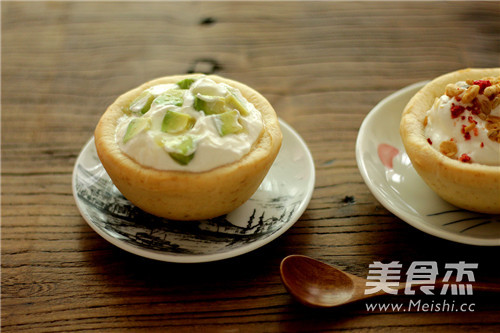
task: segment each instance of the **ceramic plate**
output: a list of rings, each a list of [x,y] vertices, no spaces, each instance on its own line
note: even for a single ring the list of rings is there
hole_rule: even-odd
[[[399,133],[399,125],[401,114],[408,101],[426,82],[420,82],[405,88],[389,96],[380,102],[368,115],[364,120],[360,128],[356,145],[356,157],[358,166],[366,184],[375,197],[384,207],[409,224],[429,234],[445,239],[466,244],[500,246],[500,215],[489,215],[476,213],[460,209],[444,201],[428,187],[415,171],[404,149]]]
[[[271,169],[256,192],[247,202],[231,213],[210,220],[192,221],[180,221],[168,220],[151,215],[139,209],[125,199],[113,184],[99,160],[96,152],[93,138],[85,145],[76,162],[73,173],[73,194],[81,214],[91,228],[108,241],[122,249],[141,256],[162,261],[189,263],[214,261],[237,256],[256,249],[270,242],[282,234],[296,222],[305,210],[311,198],[315,180],[315,171],[312,157],[304,141],[289,125],[280,120],[283,137],[282,147]]]

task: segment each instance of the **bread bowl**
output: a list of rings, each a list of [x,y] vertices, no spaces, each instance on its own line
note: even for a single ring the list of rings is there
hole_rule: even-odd
[[[500,123],[500,68],[470,68],[452,72],[438,77],[427,84],[409,101],[402,114],[400,132],[405,149],[415,169],[422,178],[440,197],[456,206],[472,211],[495,214],[500,214],[500,139],[499,135]]]
[[[125,197],[138,207],[154,215],[175,220],[191,220],[208,219],[230,212],[248,200],[257,189],[270,168],[280,149],[282,137],[277,116],[271,104],[258,92],[242,83],[214,75],[192,74],[162,77],[148,82],[121,95],[106,110],[99,121],[94,133],[97,152],[102,164],[115,185]]]

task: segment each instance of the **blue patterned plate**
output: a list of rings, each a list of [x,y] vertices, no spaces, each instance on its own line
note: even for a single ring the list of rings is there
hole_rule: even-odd
[[[500,215],[489,215],[476,213],[460,209],[448,203],[442,199],[430,189],[415,171],[408,156],[405,151],[399,132],[399,124],[402,111],[410,99],[426,82],[420,82],[398,91],[384,99],[368,114],[359,130],[356,146],[356,158],[360,172],[371,192],[384,207],[409,224],[429,234],[445,239],[466,244],[500,246]]]
[[[280,120],[283,137],[282,147],[271,169],[255,194],[245,203],[231,213],[210,220],[194,221],[176,221],[160,218],[147,213],[134,206],[115,187],[98,159],[93,137],[83,148],[75,164],[73,175],[73,195],[82,216],[93,229],[106,240],[126,251],[148,258],[169,262],[189,263],[215,261],[240,255],[256,249],[270,242],[288,230],[300,217],[305,210],[311,198],[315,180],[315,171],[312,157],[304,141],[289,125]]]

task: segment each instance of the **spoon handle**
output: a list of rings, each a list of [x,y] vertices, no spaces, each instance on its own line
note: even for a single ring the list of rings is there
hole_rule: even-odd
[[[473,287],[473,290],[476,290],[486,292],[499,292],[500,294],[500,283],[490,282],[473,282],[475,283],[471,283]]]
[[[500,293],[500,282],[493,282],[479,281],[481,282],[475,281],[477,282],[471,282],[472,287],[473,291],[486,292]],[[375,296],[386,295],[386,291],[380,291],[376,293],[369,295],[364,295],[363,287],[359,283],[359,289],[353,298],[357,300],[359,299],[370,298]],[[448,284],[451,282],[446,282],[441,280],[437,280],[434,286],[441,287],[446,284]],[[404,290],[406,287],[406,283],[400,283],[398,287],[393,288],[399,290]]]
[[[500,292],[500,282],[481,281],[478,281],[474,282],[466,283],[471,285],[473,290],[484,292]],[[441,287],[447,284],[451,284],[450,282],[440,279],[436,281],[435,285]]]

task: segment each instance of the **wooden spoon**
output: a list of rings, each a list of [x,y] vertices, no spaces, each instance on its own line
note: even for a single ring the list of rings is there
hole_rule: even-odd
[[[369,295],[364,294],[367,280],[363,278],[350,274],[327,264],[305,256],[299,255],[290,255],[282,260],[280,267],[281,278],[286,288],[294,298],[306,306],[323,308],[340,306],[346,304],[380,295],[386,294],[383,290]],[[500,284],[491,283],[481,283],[473,282],[474,289],[486,291],[500,292]],[[399,286],[391,288],[398,290],[405,289],[406,283],[400,283]],[[439,286],[444,283],[439,279],[434,285]]]

